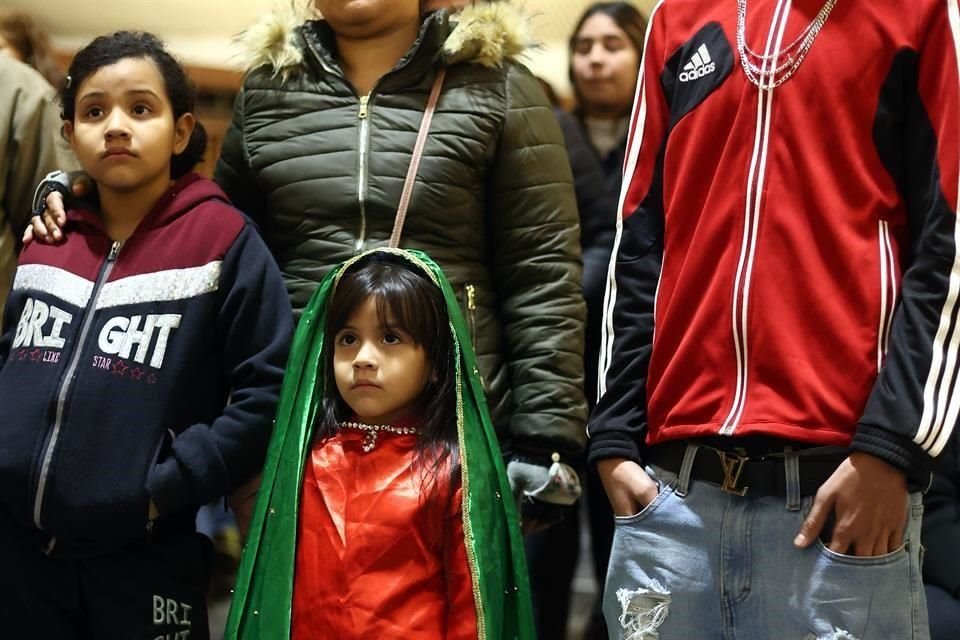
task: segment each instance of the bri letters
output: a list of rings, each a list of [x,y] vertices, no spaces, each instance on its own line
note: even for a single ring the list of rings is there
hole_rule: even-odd
[[[65,325],[69,325],[73,319],[72,315],[52,305],[30,298],[26,302],[18,324],[12,348],[27,347],[50,347],[59,349],[64,346],[66,340],[60,335]],[[48,333],[44,334],[44,327],[52,320]]]

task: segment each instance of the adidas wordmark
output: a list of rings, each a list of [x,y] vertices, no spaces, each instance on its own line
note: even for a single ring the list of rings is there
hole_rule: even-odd
[[[712,73],[716,70],[716,65],[713,61],[705,44],[701,44],[688,63],[683,67],[683,71],[679,75],[679,81],[686,82],[696,80]]]

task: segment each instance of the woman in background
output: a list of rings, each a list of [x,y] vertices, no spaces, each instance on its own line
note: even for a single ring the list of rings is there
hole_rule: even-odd
[[[0,52],[5,53],[36,69],[54,87],[59,88],[64,76],[57,65],[53,54],[53,50],[46,32],[25,12],[6,9],[0,9]]]
[[[576,101],[573,113],[557,112],[573,171],[580,218],[583,261],[583,288],[587,306],[584,365],[586,399],[591,409],[596,399],[602,308],[606,277],[614,235],[629,118],[636,87],[646,23],[639,11],[628,2],[599,2],[588,7],[579,20],[569,43],[570,59],[569,73]],[[527,537],[527,548],[539,638],[566,638],[571,582],[578,558],[580,529],[578,518],[573,517],[544,532]],[[600,592],[604,584],[613,530],[612,511],[594,470],[580,476],[585,476],[587,506],[591,536],[592,564]],[[607,638],[599,598],[592,611],[585,638]]]

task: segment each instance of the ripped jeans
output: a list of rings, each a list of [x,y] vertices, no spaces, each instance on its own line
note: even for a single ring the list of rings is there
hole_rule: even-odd
[[[793,498],[734,496],[709,483],[681,477],[653,466],[646,469],[661,486],[660,494],[636,516],[617,517],[603,606],[611,640],[929,640],[926,606],[920,571],[920,522],[923,509],[920,493],[911,494],[904,547],[879,557],[853,557],[832,552],[819,540],[806,549],[796,549],[792,543],[811,507],[813,497]]]

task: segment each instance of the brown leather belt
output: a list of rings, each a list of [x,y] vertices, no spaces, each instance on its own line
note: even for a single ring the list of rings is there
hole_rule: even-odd
[[[786,451],[774,451],[758,454],[735,449],[725,450],[706,445],[701,445],[691,469],[690,479],[709,482],[732,494],[753,497],[787,496]],[[813,496],[847,456],[846,452],[818,452],[814,449],[804,450],[794,451],[798,456],[800,497]],[[689,441],[675,441],[648,447],[644,453],[644,461],[679,475]]]

